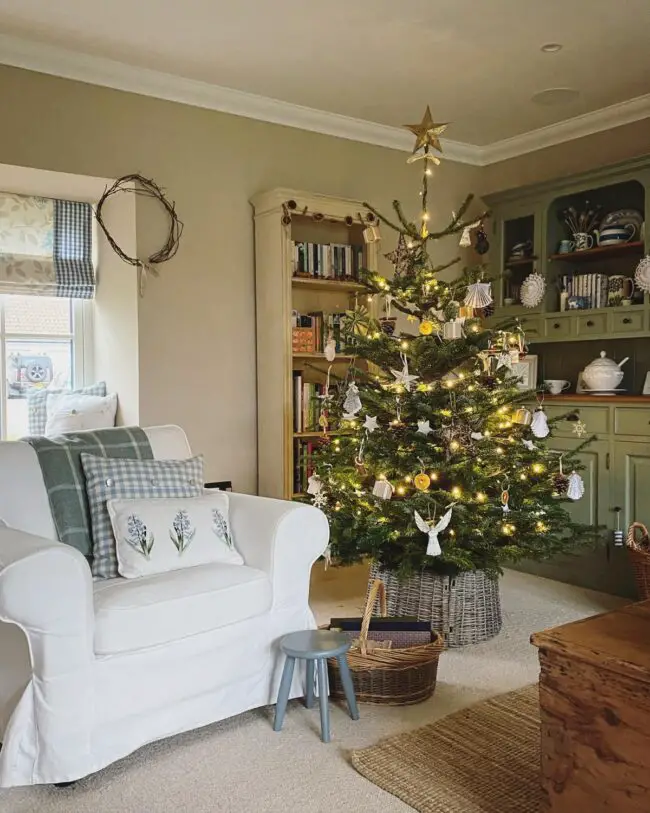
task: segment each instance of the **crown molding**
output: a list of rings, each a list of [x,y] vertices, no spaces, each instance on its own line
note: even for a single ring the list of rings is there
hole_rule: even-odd
[[[153,70],[131,66],[117,61],[0,34],[0,63],[65,78],[268,122],[403,151],[412,151],[413,136],[399,128],[371,122],[302,106]],[[480,149],[468,144],[444,140],[444,153],[449,160],[478,165],[480,161]]]
[[[0,63],[91,84],[245,117],[401,151],[411,152],[413,140],[410,134],[399,128],[314,109],[174,75],[15,37],[0,34]],[[650,117],[650,94],[552,125],[482,146],[442,138],[444,156],[448,160],[481,167]]]
[[[560,122],[487,145],[481,148],[481,165],[485,166],[549,147],[635,122],[650,117],[650,93]]]

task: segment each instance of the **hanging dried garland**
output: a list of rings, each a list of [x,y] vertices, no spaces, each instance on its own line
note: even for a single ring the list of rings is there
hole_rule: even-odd
[[[114,252],[125,262],[138,268],[140,273],[140,294],[143,295],[146,273],[150,272],[158,277],[158,265],[171,259],[177,253],[184,224],[179,219],[175,210],[175,202],[170,202],[165,196],[163,191],[154,181],[136,173],[127,175],[120,178],[110,187],[105,190],[96,207],[95,216]],[[168,236],[164,245],[145,260],[127,255],[112,236],[108,230],[102,216],[103,207],[108,199],[119,193],[129,193],[140,195],[158,200],[168,215]]]

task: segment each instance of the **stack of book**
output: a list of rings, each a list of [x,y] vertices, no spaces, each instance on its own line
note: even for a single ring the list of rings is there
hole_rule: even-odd
[[[580,303],[582,308],[603,308],[607,306],[608,302],[608,276],[604,274],[594,273],[583,273],[579,274],[565,275],[561,279],[561,284],[564,291],[571,297],[580,297],[583,301]]]
[[[302,371],[293,371],[293,423],[295,432],[301,432],[316,431],[320,428],[319,423],[322,401],[318,398],[324,394],[324,384],[317,384],[304,381]]]
[[[302,242],[294,242],[293,267],[293,276],[308,277],[323,279],[357,280],[359,276],[359,269],[363,267],[363,247],[358,245],[336,244],[321,244]]]
[[[304,441],[296,440],[294,451],[293,490],[294,494],[302,494],[306,493],[308,485],[308,480],[314,471],[313,462],[313,453],[318,441]]]
[[[293,352],[323,352],[330,335],[336,343],[336,352],[345,353],[348,348],[349,344],[346,340],[342,327],[346,317],[346,313],[328,313],[320,311],[302,314],[294,310],[292,314],[292,346]]]

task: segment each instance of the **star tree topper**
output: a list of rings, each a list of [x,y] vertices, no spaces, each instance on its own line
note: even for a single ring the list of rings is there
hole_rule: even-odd
[[[433,161],[435,164],[439,164],[440,160],[429,152],[429,146],[442,153],[442,147],[440,143],[440,137],[449,124],[447,123],[438,124],[433,121],[431,114],[430,107],[427,106],[424,116],[420,124],[408,124],[403,126],[416,136],[416,140],[411,161],[421,158],[426,158]],[[424,154],[418,155],[419,151],[424,148]]]

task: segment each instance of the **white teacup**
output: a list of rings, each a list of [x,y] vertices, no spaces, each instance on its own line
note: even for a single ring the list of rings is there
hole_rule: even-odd
[[[551,379],[547,380],[544,380],[544,385],[548,392],[553,395],[557,395],[561,394],[564,390],[568,389],[571,385],[569,381],[556,379]]]

